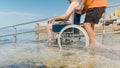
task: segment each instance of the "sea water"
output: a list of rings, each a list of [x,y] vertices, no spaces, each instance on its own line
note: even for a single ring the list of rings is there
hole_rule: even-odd
[[[76,48],[72,48],[68,50],[62,50],[62,51],[57,47],[48,47],[47,42],[47,38],[46,34],[41,33],[38,41],[35,41],[34,34],[35,36],[34,32],[32,33],[31,33],[20,35],[17,36],[17,40],[18,41],[14,42],[14,38],[12,36],[8,37],[4,37],[0,38],[0,68],[48,68],[46,67],[51,68],[120,68],[120,34],[109,34],[104,36],[104,39],[102,35],[96,36],[96,46],[97,44],[96,50],[96,54],[94,55],[90,55],[86,49]],[[6,33],[8,32],[4,32],[4,34]],[[104,40],[104,42],[102,41]]]

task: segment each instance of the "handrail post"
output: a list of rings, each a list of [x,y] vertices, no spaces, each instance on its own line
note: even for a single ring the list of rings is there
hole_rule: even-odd
[[[106,19],[105,21],[106,17],[106,11],[105,11],[103,19],[103,31],[102,40],[102,44],[104,44],[104,40],[106,29],[105,31],[105,27]]]
[[[13,27],[14,31],[13,38],[14,36],[14,43],[18,42],[17,41],[17,28],[15,27]]]
[[[102,40],[102,44],[104,44],[104,39],[106,30],[105,32],[105,19],[103,22],[103,31]]]

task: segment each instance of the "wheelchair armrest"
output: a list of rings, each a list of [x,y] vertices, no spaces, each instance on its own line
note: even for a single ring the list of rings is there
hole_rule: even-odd
[[[56,21],[69,21],[66,19],[61,19],[63,18],[59,19],[61,18],[54,20]]]

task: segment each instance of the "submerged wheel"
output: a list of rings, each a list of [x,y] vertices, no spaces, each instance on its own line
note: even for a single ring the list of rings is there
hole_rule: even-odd
[[[80,27],[82,26],[74,25],[69,25],[65,27],[64,27],[60,32],[58,36],[58,44],[61,50],[62,49],[72,47],[88,47],[89,43],[89,38],[87,33],[84,28]]]

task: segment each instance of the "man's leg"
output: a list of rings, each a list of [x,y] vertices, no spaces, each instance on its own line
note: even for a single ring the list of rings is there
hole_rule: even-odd
[[[51,45],[52,41],[52,24],[47,24],[46,29],[47,27],[47,31],[48,41],[48,45]]]
[[[35,33],[35,40],[38,40],[39,38],[39,23],[34,23],[34,27]]]
[[[90,46],[89,44],[90,48],[94,49],[95,45],[95,40],[94,42],[95,36],[94,23],[89,22],[85,22],[83,25],[87,32],[89,36],[89,38]]]
[[[97,8],[92,8],[88,9],[87,13],[86,11],[85,23],[83,24],[85,29],[86,29],[87,32],[89,36],[90,46],[89,44],[90,50],[90,54],[94,54],[95,42],[95,33],[96,35],[94,27],[96,23],[97,25],[101,17],[105,10],[105,7],[99,7]],[[92,51],[91,52],[91,50],[92,50]]]

